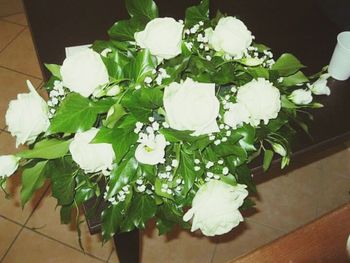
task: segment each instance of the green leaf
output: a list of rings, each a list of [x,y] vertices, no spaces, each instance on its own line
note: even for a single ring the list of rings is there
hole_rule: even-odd
[[[247,71],[254,79],[261,78],[269,79],[270,76],[269,71],[268,69],[261,67],[249,67],[247,70]]]
[[[53,133],[74,133],[78,131],[84,131],[90,129],[96,121],[98,113],[99,114],[107,112],[111,106],[116,102],[111,99],[106,99],[94,102],[76,93],[71,93],[63,100],[54,117],[51,122],[51,127],[50,125],[49,131]]]
[[[183,213],[182,208],[175,203],[170,201],[165,200],[162,205],[158,206],[157,213],[157,220],[156,224],[159,231],[159,235],[165,234],[166,233],[173,229],[174,225],[178,224],[179,225],[184,228],[189,228],[189,224],[183,221],[182,216],[183,218]]]
[[[125,219],[122,224],[121,229],[123,231],[130,231],[136,227],[140,229],[146,228],[145,227],[145,225],[149,219],[151,219],[155,215],[157,208],[155,201],[150,195],[139,194],[135,196],[135,197],[132,201],[130,208],[129,208]]]
[[[232,135],[238,134],[239,135],[242,137],[239,141],[240,146],[247,151],[252,151],[256,150],[255,145],[254,147],[255,137],[255,128],[250,125],[246,124],[243,125],[243,126],[233,131]]]
[[[202,0],[200,4],[199,5],[190,7],[186,9],[185,16],[185,25],[188,27],[190,27],[196,24],[201,21],[208,21],[209,19],[209,0]]]
[[[213,146],[213,150],[217,153],[217,155],[221,157],[225,157],[233,155],[240,157],[242,160],[246,160],[247,158],[247,153],[244,148],[243,148],[240,146],[233,145],[229,142],[227,143],[222,143],[218,145]]]
[[[27,159],[39,158],[46,159],[54,159],[62,157],[68,152],[69,147],[71,140],[61,141],[63,140],[53,139],[45,139],[35,144],[34,148],[29,150],[26,150],[17,154],[16,155],[16,156]]]
[[[51,72],[53,76],[59,79],[62,79],[60,71],[61,66],[56,64],[44,64],[47,69]]]
[[[253,193],[256,193],[256,187],[253,181],[252,175],[250,169],[245,165],[241,165],[239,168],[238,166],[236,170],[237,176],[237,182],[240,183],[247,185],[249,191]]]
[[[168,194],[167,192],[163,192],[162,189],[162,185],[167,183],[166,181],[163,181],[158,178],[157,179],[156,177],[154,186],[155,188],[155,193],[159,196],[164,197],[170,199],[174,199],[172,194]]]
[[[126,113],[123,107],[119,103],[115,103],[109,111],[110,113],[111,109],[113,111],[103,122],[104,125],[109,128],[113,128],[114,126]]]
[[[117,22],[108,30],[108,34],[110,38],[118,41],[134,41],[134,35],[135,33],[143,30],[146,24],[143,20],[136,17],[134,17],[128,20],[122,20]]]
[[[116,50],[112,51],[114,52],[109,53],[107,57],[101,57],[108,71],[109,76],[115,80],[116,81],[124,79],[125,77],[124,68],[125,70],[126,65],[130,63],[130,58],[127,57],[127,56],[120,52]]]
[[[60,210],[60,216],[61,224],[69,224],[71,222],[72,212],[72,205],[67,205],[69,206],[62,206]]]
[[[270,166],[273,159],[274,153],[273,151],[269,150],[265,150],[264,154],[263,165],[263,170],[266,171],[267,171]]]
[[[142,83],[145,77],[146,76],[150,74],[156,67],[156,62],[155,60],[150,53],[151,52],[147,49],[143,49],[142,51],[138,52],[136,57],[131,66],[130,78],[134,78],[135,82]]]
[[[294,55],[288,53],[281,55],[281,56],[272,67],[271,69],[274,70],[278,71],[281,76],[287,76],[291,75],[295,73],[300,69],[305,67],[305,66],[301,64],[301,63]]]
[[[102,215],[101,213],[102,231],[102,235],[103,241],[104,243],[110,239],[113,235],[117,233],[120,227],[124,214],[124,202],[120,202],[115,205],[110,206],[103,210]]]
[[[281,98],[281,104],[282,108],[293,109],[297,109],[300,107],[296,105],[293,102],[288,99],[286,95],[282,95]]]
[[[186,153],[185,151],[181,150],[179,166],[177,172],[178,175],[184,180],[183,195],[186,195],[193,185],[196,177],[196,173],[194,169],[194,164],[193,160],[194,160],[193,156]]]
[[[130,16],[132,17],[136,16],[137,17],[143,18],[148,21],[158,17],[158,9],[154,1],[150,0],[127,0],[125,1],[126,5],[126,8]]]
[[[34,166],[30,168],[24,169],[22,176],[22,186],[20,194],[21,202],[23,208],[26,203],[27,203],[32,196],[34,192],[43,186],[45,181],[45,171],[46,165],[48,161],[43,161],[39,162]]]
[[[271,50],[272,49],[267,46],[263,44],[254,43],[252,46],[257,48],[258,50],[258,52],[262,52]]]
[[[51,179],[52,196],[56,198],[58,202],[58,205],[68,205],[72,204],[74,200],[75,190],[75,173],[77,169],[73,162],[71,157],[66,157],[62,158],[51,161],[49,164],[47,173],[48,173]]]
[[[299,71],[294,74],[287,77],[284,77],[282,83],[283,85],[288,87],[293,86],[304,83],[308,82],[310,80],[300,71]]]
[[[95,143],[111,143],[115,153],[116,158],[114,162],[119,163],[127,153],[129,150],[131,146],[135,144],[138,138],[137,134],[133,132],[133,129],[127,128],[121,128],[115,127],[111,129],[104,127],[102,127],[97,134],[95,138],[94,138],[92,142]]]
[[[109,188],[109,190],[107,193],[107,199],[111,198],[112,197],[119,192],[122,187],[128,184],[135,179],[136,175],[137,175],[138,163],[134,157],[131,157],[125,161],[120,164],[117,168],[113,170],[110,176],[110,180],[108,184]]]

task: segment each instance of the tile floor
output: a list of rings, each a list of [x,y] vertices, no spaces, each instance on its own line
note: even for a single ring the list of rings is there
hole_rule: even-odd
[[[243,224],[233,232],[218,238],[209,239],[200,235],[178,230],[174,230],[170,235],[159,237],[152,224],[142,233],[142,262],[148,263],[169,262],[209,262],[222,263],[235,258],[273,240],[339,206],[350,201],[349,193],[350,187],[350,150],[347,144],[339,147],[328,157],[279,177],[266,181],[258,186],[257,208]],[[55,201],[50,196],[50,189],[47,184],[22,211],[19,202],[19,174],[12,176],[9,188],[11,199],[5,200],[4,194],[0,193],[0,262],[12,263],[31,262],[118,262],[111,241],[101,248],[99,235],[89,236],[87,227],[83,224],[83,241],[85,252],[80,251],[74,225],[60,225],[58,212],[55,208]],[[14,140],[6,130],[4,116],[9,101],[15,98],[17,93],[26,91],[25,80],[30,79],[38,88],[42,83],[42,78],[21,4],[19,0],[0,0],[0,154],[9,154],[15,151]]]

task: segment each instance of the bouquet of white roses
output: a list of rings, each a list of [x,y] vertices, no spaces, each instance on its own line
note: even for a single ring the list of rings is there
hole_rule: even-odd
[[[46,65],[53,75],[45,86],[50,98],[46,103],[28,81],[29,94],[19,94],[16,100],[11,101],[6,116],[7,129],[16,137],[17,145],[27,144],[30,148],[14,155],[0,156],[0,185],[6,192],[6,181],[19,167],[23,170],[21,196],[23,206],[48,179],[51,183],[52,193],[61,208],[61,222],[68,223],[71,218],[71,211],[92,197],[102,196],[108,204],[102,213],[102,233],[105,241],[114,234],[144,227],[149,219],[155,218],[160,234],[167,233],[175,224],[187,228],[192,224],[192,231],[199,229],[208,236],[226,233],[243,221],[240,211],[255,204],[246,197],[256,191],[248,165],[256,157],[263,153],[263,168],[268,169],[275,153],[281,156],[282,168],[289,163],[291,151],[289,143],[298,126],[308,130],[300,115],[307,108],[316,108],[322,105],[313,102],[313,95],[330,94],[324,78],[312,84],[300,69],[304,67],[292,54],[284,54],[275,61],[272,52],[264,45],[255,43],[254,37],[241,20],[220,13],[210,20],[208,0],[187,9],[184,21],[166,17],[158,17],[158,8],[152,0],[126,0],[126,6],[131,18],[114,24],[109,31],[110,41],[95,41],[92,47],[67,57],[61,65]]]

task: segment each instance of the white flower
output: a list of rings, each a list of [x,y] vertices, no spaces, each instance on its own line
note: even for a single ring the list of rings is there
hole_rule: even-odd
[[[327,85],[328,74],[323,74],[325,75],[321,75],[319,79],[312,84],[310,90],[311,90],[313,94],[318,95],[325,95],[329,96],[331,92],[329,87]]]
[[[79,93],[81,95],[85,97],[89,97],[99,86],[107,84],[109,81],[109,76],[106,68],[102,60],[100,55],[91,49],[86,49],[70,56],[65,59],[61,68],[60,72],[62,77],[63,85],[73,92]]]
[[[281,108],[280,93],[278,89],[274,87],[272,83],[262,78],[258,78],[257,80],[253,80],[239,88],[237,94],[237,102],[244,105],[250,114],[251,122],[254,125],[258,125],[262,119],[266,125],[270,119],[276,118]]]
[[[313,99],[312,94],[310,90],[298,89],[296,90],[294,90],[289,97],[295,104],[301,105],[305,105],[311,103]]]
[[[209,44],[218,52],[222,51],[231,56],[238,57],[242,57],[244,51],[249,47],[252,42],[252,35],[243,22],[238,19],[234,17],[229,16],[220,19],[217,25],[213,31],[206,30],[206,34],[209,39]]]
[[[13,155],[2,155],[4,156],[0,156],[0,179],[5,178],[10,176],[17,170],[20,158]]]
[[[27,85],[30,91],[29,93],[23,93],[17,95],[17,99],[10,101],[8,109],[6,113],[6,125],[8,126],[8,130],[11,132],[12,136],[16,136],[16,147],[21,144],[27,143],[33,143],[39,134],[46,131],[50,124],[48,114],[49,114],[47,105],[43,98],[39,95],[33,86],[30,81],[27,81]]]
[[[84,132],[77,132],[74,137],[74,138],[69,147],[70,152],[74,161],[87,173],[91,173],[100,171],[105,170],[111,167],[115,158],[115,154],[111,144],[103,143],[90,143],[96,135],[100,129],[93,128],[89,130]]]
[[[236,128],[244,123],[249,123],[250,119],[250,115],[248,111],[244,105],[240,103],[230,103],[228,107],[229,107],[229,110],[225,112],[224,117],[224,123],[230,126],[234,129],[236,129]]]
[[[188,221],[193,217],[191,232],[200,229],[204,235],[209,236],[220,235],[228,232],[242,222],[243,218],[238,209],[243,203],[248,194],[248,192],[245,185],[239,184],[233,186],[217,180],[210,180],[209,182],[200,187],[193,200],[191,209],[187,211],[183,218],[184,221]]]
[[[152,165],[155,165],[159,163],[163,163],[164,159],[166,143],[165,137],[161,134],[156,135],[152,134],[148,134],[150,135],[143,136],[139,141],[140,143],[137,148],[135,154],[135,158],[141,163]]]
[[[166,113],[167,122],[168,122],[171,128],[178,130],[189,130],[194,131],[193,135],[197,136],[198,135],[207,134],[220,131],[216,121],[219,114],[219,102],[215,95],[215,83],[198,83],[189,78],[182,83],[177,83],[173,82],[169,86],[165,88],[163,100]]]
[[[167,17],[163,18],[156,18],[150,21],[146,26],[144,30],[140,32],[136,32],[134,35],[136,43],[142,48],[146,48],[149,49],[151,54],[156,56],[161,59],[169,59],[175,57],[181,53],[182,32],[184,25],[178,22],[172,18]]]

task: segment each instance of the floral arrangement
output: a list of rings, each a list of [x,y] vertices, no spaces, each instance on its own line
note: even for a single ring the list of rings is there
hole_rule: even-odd
[[[301,115],[310,116],[304,109],[322,107],[319,103],[313,101],[313,95],[329,95],[326,77],[320,73],[312,77],[313,82],[300,71],[304,66],[292,54],[284,54],[276,60],[267,46],[255,42],[254,37],[240,19],[218,13],[215,18],[209,19],[209,0],[203,0],[199,5],[187,8],[184,21],[166,17],[158,17],[158,8],[152,0],[126,0],[126,6],[131,19],[117,22],[109,29],[110,41],[95,41],[92,47],[67,57],[61,65],[46,65],[53,75],[45,86],[49,94],[48,102],[39,96],[35,88],[28,82],[29,93],[18,95],[17,99],[10,102],[6,117],[7,130],[16,138],[16,145],[28,144],[29,148],[16,154],[0,156],[0,185],[6,192],[6,180],[18,169],[22,169],[21,200],[23,207],[47,179],[51,182],[52,193],[61,208],[61,222],[68,223],[71,219],[71,211],[95,196],[102,196],[107,204],[102,214],[102,235],[105,242],[114,234],[144,227],[148,220],[155,218],[160,234],[166,233],[176,225],[195,230],[200,229],[204,235],[211,236],[227,233],[243,221],[241,211],[255,205],[247,196],[256,191],[248,164],[258,156],[263,154],[263,168],[267,171],[275,154],[280,155],[282,168],[289,164],[291,152],[290,140],[299,127],[308,131]]]

